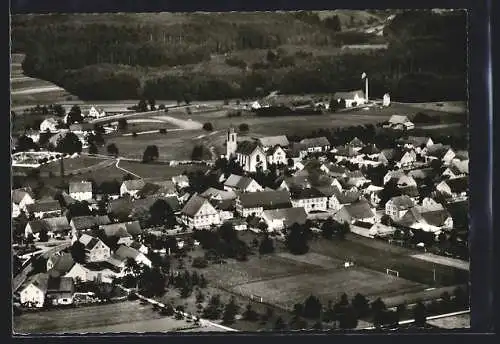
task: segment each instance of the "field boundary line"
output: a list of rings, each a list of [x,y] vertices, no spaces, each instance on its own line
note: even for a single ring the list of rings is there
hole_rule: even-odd
[[[136,177],[141,178],[142,178],[142,177],[130,171],[120,167],[119,165],[120,159],[119,157],[116,161],[116,163],[115,167],[119,169]]]

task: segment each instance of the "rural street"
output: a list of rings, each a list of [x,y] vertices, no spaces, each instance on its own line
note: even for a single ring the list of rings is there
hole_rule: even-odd
[[[188,130],[197,130],[202,129],[202,124],[196,121],[190,120],[184,120],[176,118],[171,116],[165,115],[163,111],[150,111],[146,112],[141,112],[129,114],[123,114],[108,116],[90,121],[90,123],[94,124],[101,123],[109,123],[118,121],[120,119],[124,119],[138,117],[151,116],[155,116],[155,118],[169,122],[183,129]],[[187,106],[175,107],[178,108],[186,107]]]
[[[48,92],[59,91],[64,90],[60,87],[56,86],[42,86],[44,87],[28,88],[19,90],[11,91],[11,95],[12,95],[35,94]]]
[[[119,163],[121,159],[119,157],[116,161],[116,163],[115,167],[125,172],[126,173],[128,173],[138,178],[140,178],[142,177],[130,171],[120,167],[119,164]]]

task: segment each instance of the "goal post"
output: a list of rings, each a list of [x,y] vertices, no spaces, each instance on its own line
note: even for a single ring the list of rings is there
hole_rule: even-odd
[[[250,297],[251,300],[254,301],[262,303],[263,302],[263,298],[262,297],[257,295],[251,294]]]
[[[399,277],[399,271],[394,270],[390,269],[387,268],[386,270],[386,274],[389,275],[390,275],[394,276]]]

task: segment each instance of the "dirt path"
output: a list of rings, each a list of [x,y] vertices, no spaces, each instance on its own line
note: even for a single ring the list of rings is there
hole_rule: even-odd
[[[128,173],[138,178],[142,178],[142,177],[130,171],[120,167],[119,165],[120,159],[119,157],[116,161],[116,163],[115,167],[125,172],[126,173]]]
[[[11,95],[16,95],[33,94],[44,93],[65,90],[58,86],[44,86],[42,87],[30,88],[13,91],[11,91]]]

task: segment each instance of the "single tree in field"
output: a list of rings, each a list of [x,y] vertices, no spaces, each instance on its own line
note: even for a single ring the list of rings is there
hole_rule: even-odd
[[[357,293],[352,300],[351,303],[353,307],[357,313],[359,317],[363,317],[367,315],[370,309],[368,301],[365,296],[359,293]]]
[[[83,120],[82,112],[79,106],[77,105],[73,105],[68,113],[67,117],[66,124],[70,125],[76,122],[80,124]]]
[[[88,153],[91,154],[98,154],[98,150],[97,146],[93,143],[91,143],[88,148]]]
[[[151,145],[147,146],[144,152],[142,162],[145,163],[151,162],[158,159],[159,155],[158,147],[155,145]]]
[[[107,145],[107,151],[109,155],[118,156],[119,152],[117,147],[116,144],[112,143]]]
[[[151,111],[157,110],[156,109],[155,103],[156,104],[154,99],[152,99],[148,100],[148,101],[150,108]]]
[[[147,100],[141,99],[139,102],[137,108],[139,113],[140,112],[147,112],[148,110],[148,105],[146,101]]]
[[[243,123],[239,125],[239,131],[243,133],[245,133],[249,131],[249,125],[247,123]]]
[[[211,123],[209,122],[207,122],[203,124],[203,129],[207,131],[212,131],[213,129],[213,127]]]

